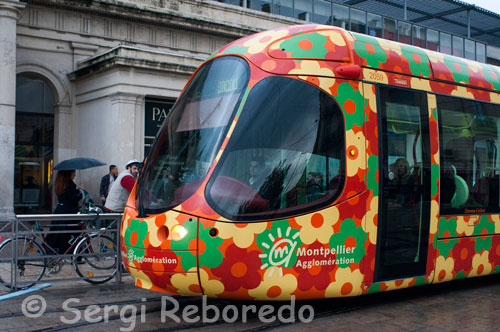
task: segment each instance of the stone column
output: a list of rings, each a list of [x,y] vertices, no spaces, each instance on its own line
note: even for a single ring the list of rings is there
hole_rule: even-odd
[[[2,189],[0,195],[0,220],[14,220],[13,200],[14,196],[14,168],[15,146],[15,101],[16,79],[16,26],[21,10],[26,5],[16,0],[0,0],[0,156],[0,184]]]

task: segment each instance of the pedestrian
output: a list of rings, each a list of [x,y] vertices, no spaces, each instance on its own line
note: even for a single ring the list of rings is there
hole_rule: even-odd
[[[140,162],[134,159],[127,162],[125,171],[121,172],[113,183],[109,191],[104,207],[107,212],[123,212],[130,193],[134,186],[139,172],[139,168]]]
[[[261,185],[263,184],[264,180],[263,174],[264,170],[264,162],[260,159],[256,158],[252,158],[249,165],[249,177],[247,183],[253,188],[258,191]]]
[[[163,169],[162,169],[161,173],[154,187],[153,191],[156,196],[159,196],[159,194],[166,191],[167,185],[169,181],[169,173],[170,169],[165,168]]]
[[[107,196],[108,196],[109,190],[111,186],[116,179],[118,175],[118,167],[115,165],[110,165],[109,169],[109,173],[103,176],[101,180],[100,187],[100,198],[101,200],[103,205],[105,204]]]
[[[54,183],[54,189],[58,202],[53,214],[76,214],[79,210],[79,202],[82,197],[82,192],[78,189],[83,189],[82,185],[77,186],[73,181],[76,175],[76,170],[62,170],[57,173]],[[57,234],[48,233],[46,239],[48,245],[60,254],[64,254],[70,246],[69,242],[72,236],[80,232],[72,232],[70,233],[55,233]],[[76,225],[69,225],[75,222],[72,221],[63,220],[53,220],[50,229],[54,231],[64,231],[76,229],[80,229],[79,220]]]

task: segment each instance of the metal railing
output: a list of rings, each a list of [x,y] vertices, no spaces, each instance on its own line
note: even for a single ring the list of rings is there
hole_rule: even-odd
[[[90,283],[100,283],[115,279],[117,283],[121,282],[123,273],[120,250],[120,226],[122,217],[121,213],[106,213],[102,214],[17,215],[15,221],[0,221],[0,287],[6,286],[12,290],[28,288],[39,282],[50,280],[52,282],[84,280]],[[64,253],[59,253],[46,242],[46,234],[70,234],[68,243],[69,249]],[[63,221],[63,224],[51,225],[52,221]],[[63,276],[56,279],[56,275]],[[66,267],[73,265],[72,269]]]

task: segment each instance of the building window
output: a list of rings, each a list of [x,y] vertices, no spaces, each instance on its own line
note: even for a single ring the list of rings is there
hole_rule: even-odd
[[[332,24],[333,22],[331,14],[332,7],[331,3],[325,0],[315,0],[314,3],[314,8],[313,21],[317,23],[324,24]]]
[[[272,4],[272,0],[249,0],[248,3],[248,8],[254,9],[257,10],[264,12],[270,13],[271,11]]]
[[[356,32],[362,33],[366,33],[366,12],[364,11],[359,10],[351,8],[350,18],[351,26],[350,30]]]
[[[426,48],[430,50],[437,51],[439,50],[439,32],[435,30],[430,29],[426,29],[427,40],[426,44]]]
[[[472,60],[474,60],[476,59],[475,52],[475,43],[474,41],[469,39],[466,39],[464,40],[465,44],[464,50],[465,54],[465,58]]]
[[[478,42],[476,42],[476,60],[483,63],[486,63],[486,45]]]
[[[294,17],[293,8],[293,0],[274,0],[273,14],[274,13],[280,15],[291,17]]]
[[[460,57],[464,57],[464,39],[460,37],[456,36],[453,36],[453,55],[456,56]]]
[[[217,1],[233,5],[242,6],[244,5],[244,0],[219,0]]]
[[[426,44],[426,28],[420,26],[414,25],[413,26],[413,45],[420,47],[425,48]]]
[[[29,75],[22,74],[17,76],[16,83],[16,118],[15,151],[15,171],[14,210],[16,214],[29,213],[51,213],[52,195],[49,185],[52,176],[53,158],[54,132],[54,97],[50,87],[43,79]]]
[[[371,13],[367,13],[367,25],[368,27],[367,34],[371,36],[378,37],[382,37],[382,18],[380,15],[376,15]]]
[[[340,27],[344,29],[349,29],[349,9],[348,7],[336,4],[332,4],[333,23],[331,23],[335,26],[336,26]]]
[[[399,21],[398,24],[398,41],[402,43],[410,44],[411,46],[412,42],[412,35],[411,24],[406,22]]]
[[[452,53],[451,39],[451,35],[446,33],[440,32],[440,47],[439,51],[442,53],[448,54],[451,55]]]
[[[311,21],[312,11],[312,1],[308,0],[295,0],[295,18],[306,21]]]
[[[396,21],[393,19],[389,19],[391,18],[384,17],[384,29],[383,38],[394,41],[398,39],[397,38]]]

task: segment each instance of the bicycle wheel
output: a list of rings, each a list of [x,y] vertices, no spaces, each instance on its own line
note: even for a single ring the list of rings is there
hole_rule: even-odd
[[[45,252],[41,246],[33,239],[29,239],[25,237],[21,237],[16,239],[10,238],[4,241],[0,246],[0,283],[9,288],[17,290],[28,288],[34,285],[43,277],[46,266]],[[14,251],[16,251],[17,259],[17,264],[13,264]],[[13,273],[12,269],[14,269],[15,275]]]
[[[74,258],[73,263],[75,270],[80,277],[87,282],[94,284],[104,283],[113,278],[117,271],[118,254],[116,244],[109,236],[98,234],[87,234],[89,235],[79,241],[74,250]]]

